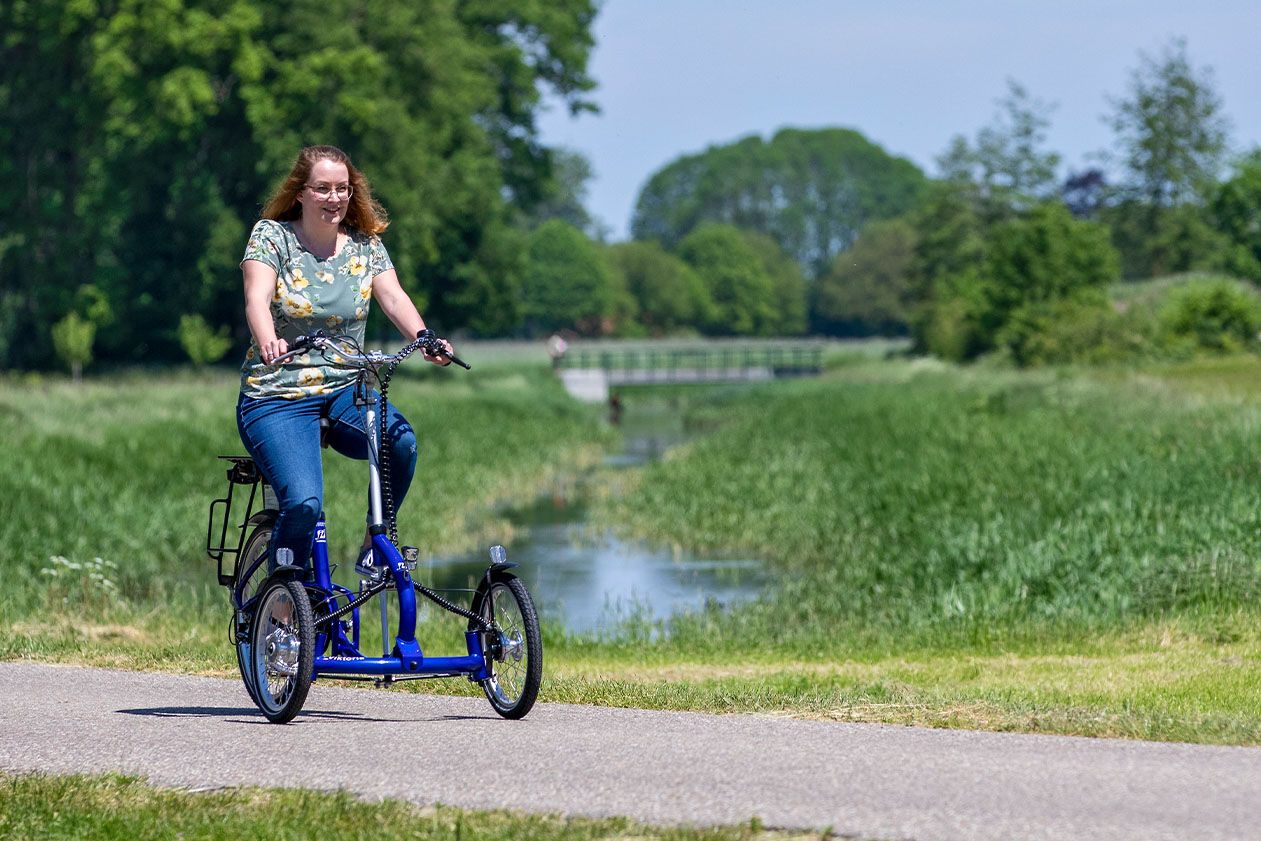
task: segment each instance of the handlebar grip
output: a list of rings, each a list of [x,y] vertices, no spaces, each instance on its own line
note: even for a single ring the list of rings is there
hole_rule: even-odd
[[[466,370],[471,370],[471,366],[460,359],[453,353],[447,349],[440,337],[429,328],[425,328],[418,332],[417,340],[427,354],[445,356],[453,362]]]

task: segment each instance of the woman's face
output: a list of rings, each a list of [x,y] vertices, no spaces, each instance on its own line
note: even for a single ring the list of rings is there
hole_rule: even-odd
[[[314,164],[306,185],[299,195],[304,220],[316,221],[328,225],[338,225],[345,219],[350,199],[350,186],[348,170],[345,164],[327,159],[321,159]]]

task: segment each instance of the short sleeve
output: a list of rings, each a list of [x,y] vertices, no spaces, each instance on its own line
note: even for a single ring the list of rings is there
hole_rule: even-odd
[[[271,219],[260,219],[254,226],[247,243],[242,262],[253,260],[261,262],[269,266],[279,274],[281,265],[281,252],[278,240],[281,235],[280,227]]]
[[[368,254],[369,276],[373,278],[382,273],[393,269],[394,265],[384,245],[378,236],[372,236],[369,242]]]

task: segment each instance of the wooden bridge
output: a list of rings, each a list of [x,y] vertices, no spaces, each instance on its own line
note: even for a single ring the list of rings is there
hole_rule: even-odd
[[[822,372],[823,342],[736,342],[712,343],[671,346],[573,347],[556,362],[556,369],[566,388],[575,398],[589,402],[608,401],[611,388],[655,384],[692,384],[767,380],[784,377],[811,376]]]

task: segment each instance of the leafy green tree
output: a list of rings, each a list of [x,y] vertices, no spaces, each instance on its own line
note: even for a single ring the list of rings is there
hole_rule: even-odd
[[[105,107],[90,83],[91,39],[100,27],[96,11],[90,4],[41,3],[28,0],[0,3],[0,273],[4,289],[0,296],[4,316],[0,316],[0,368],[33,366],[53,352],[51,325],[65,313],[65,298],[87,278],[95,277],[93,255],[105,239],[82,193],[91,173],[87,163],[100,153],[102,144],[96,115]]]
[[[770,335],[776,332],[780,319],[775,298],[775,280],[767,270],[762,256],[741,230],[728,225],[704,223],[684,238],[678,249],[679,256],[701,277],[714,304],[714,319],[708,326],[708,332],[720,335]]]
[[[818,280],[816,290],[815,315],[818,326],[828,331],[845,335],[904,335],[909,328],[912,308],[910,274],[917,244],[917,234],[913,225],[905,218],[873,222],[864,229],[855,244],[836,258],[831,271]]]
[[[1218,187],[1211,205],[1217,229],[1224,235],[1228,244],[1224,267],[1236,275],[1261,283],[1261,149],[1255,149],[1239,162],[1232,177]]]
[[[187,314],[180,317],[178,335],[181,346],[195,367],[200,368],[220,360],[230,348],[233,342],[226,327],[222,327],[217,331],[211,328],[202,316],[195,314]]]
[[[1140,67],[1132,72],[1128,94],[1112,102],[1114,111],[1109,118],[1120,152],[1117,161],[1123,177],[1118,186],[1118,200],[1105,216],[1117,232],[1117,243],[1124,255],[1126,276],[1147,276],[1207,266],[1216,260],[1218,242],[1202,209],[1221,171],[1228,140],[1228,124],[1209,68],[1195,68],[1187,55],[1185,40],[1177,39],[1167,44],[1158,57],[1140,53]]]
[[[528,259],[522,291],[522,310],[527,330],[533,336],[564,329],[573,330],[585,335],[611,334],[617,328],[614,319],[621,303],[616,277],[596,245],[573,226],[559,220],[551,220],[540,225],[529,237]]]
[[[92,350],[97,327],[90,321],[81,317],[76,312],[71,312],[52,326],[51,335],[56,354],[70,368],[74,383],[80,382],[83,366],[92,361]]]
[[[836,254],[850,246],[867,221],[899,215],[914,206],[927,183],[920,169],[905,159],[894,157],[853,130],[835,128],[811,130],[783,129],[767,142],[755,136],[677,159],[652,175],[639,195],[631,226],[635,239],[655,239],[671,250],[703,222],[719,222],[770,236],[784,252],[798,262],[812,278],[827,270]]]
[[[590,110],[588,64],[594,0],[504,3],[481,0],[403,5],[379,0],[161,0],[120,0],[114,4],[15,2],[0,5],[0,274],[6,278],[5,302],[22,316],[0,320],[0,365],[32,365],[48,348],[48,330],[34,330],[31,341],[14,341],[17,325],[47,326],[63,312],[65,294],[90,277],[119,317],[99,349],[107,357],[179,355],[173,327],[181,314],[195,310],[213,323],[243,325],[238,262],[246,233],[264,198],[304,144],[329,142],[345,148],[368,174],[395,223],[384,236],[404,283],[437,321],[490,333],[515,329],[525,241],[512,224],[546,193],[552,152],[539,140],[535,116],[549,90],[574,111]]]
[[[1121,187],[1129,195],[1142,199],[1148,207],[1158,208],[1199,201],[1218,177],[1227,147],[1228,123],[1222,112],[1222,102],[1215,89],[1211,68],[1194,68],[1187,54],[1185,39],[1176,39],[1166,45],[1158,57],[1140,53],[1140,66],[1132,72],[1127,96],[1112,101],[1114,112],[1109,119],[1120,148],[1119,162],[1125,177]]]
[[[774,240],[764,234],[744,230],[744,237],[749,246],[758,256],[764,269],[771,279],[773,299],[776,316],[766,330],[768,334],[788,336],[804,334],[808,326],[808,288],[801,267],[781,250]]]
[[[1035,319],[1021,317],[1025,307],[1044,309],[1044,305],[1096,292],[1118,277],[1118,259],[1103,225],[1075,219],[1060,202],[1047,202],[1016,218],[996,225],[984,235],[982,258],[936,278],[920,324],[921,342],[930,351],[951,359],[969,359],[1003,345],[1018,362],[1025,362],[1024,350],[1029,336],[1019,326],[1037,323]]]
[[[608,253],[611,261],[617,266],[636,305],[639,321],[650,335],[659,336],[689,330],[701,332],[715,321],[714,304],[704,280],[686,263],[651,241],[630,241],[609,246]]]
[[[586,207],[588,184],[593,174],[590,162],[582,153],[567,149],[555,149],[550,157],[549,180],[539,201],[528,214],[527,223],[530,228],[550,219],[559,219],[594,237],[598,235],[597,224]]]
[[[1047,131],[1054,106],[1032,97],[1025,88],[1009,78],[1007,94],[997,102],[999,109],[992,123],[979,131],[973,143],[958,135],[938,161],[944,179],[975,184],[986,203],[997,216],[1013,209],[1026,208],[1037,201],[1051,197],[1056,191],[1056,171],[1060,161],[1059,154],[1045,149]]]
[[[930,352],[941,343],[930,340],[930,333],[949,332],[946,322],[930,328],[930,322],[942,322],[942,301],[975,298],[961,293],[961,279],[975,274],[985,255],[987,228],[980,216],[971,189],[953,182],[932,184],[923,201],[907,218],[915,233],[915,245],[907,273],[907,297],[914,349],[918,352]],[[962,288],[969,291],[974,284],[966,283]],[[952,338],[950,344],[959,344]]]

